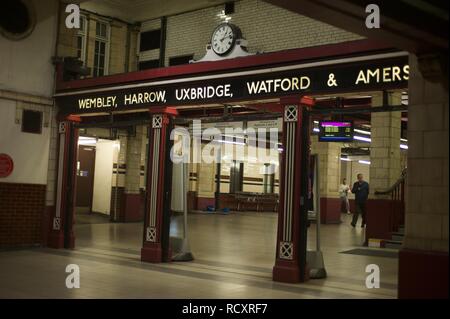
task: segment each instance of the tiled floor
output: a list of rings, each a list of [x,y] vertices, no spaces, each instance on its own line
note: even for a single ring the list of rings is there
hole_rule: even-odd
[[[397,258],[391,258],[344,254],[340,252],[361,246],[364,230],[358,227],[354,229],[349,224],[349,216],[343,216],[345,222],[339,225],[321,225],[322,249],[328,274],[326,279],[312,280],[302,284],[288,284],[272,282],[271,275],[275,253],[276,215],[272,213],[233,213],[228,215],[198,214],[189,214],[190,240],[194,261],[163,264],[140,263],[140,251],[142,235],[142,223],[121,224],[99,223],[91,224],[81,223],[76,226],[77,248],[71,251],[40,248],[0,252],[0,298],[196,298],[396,298]],[[381,275],[381,288],[368,290],[365,285],[365,267],[369,264],[379,264]],[[81,288],[68,290],[65,285],[65,267],[72,263],[79,265],[81,274]],[[315,242],[315,224],[309,228],[309,248],[313,250]],[[171,233],[177,233],[176,223],[172,224]]]

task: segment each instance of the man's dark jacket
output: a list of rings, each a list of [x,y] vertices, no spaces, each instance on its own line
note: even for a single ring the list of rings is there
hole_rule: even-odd
[[[361,181],[363,182],[356,181],[358,182],[355,182],[352,189],[352,193],[356,194],[355,195],[355,201],[358,203],[365,203],[367,200],[369,193],[369,184],[365,181]]]

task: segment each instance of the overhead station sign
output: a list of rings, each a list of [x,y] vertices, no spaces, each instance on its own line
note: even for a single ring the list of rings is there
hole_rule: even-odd
[[[62,113],[69,114],[107,112],[121,111],[158,106],[171,106],[192,105],[249,101],[256,99],[266,99],[292,95],[319,94],[386,89],[406,88],[409,75],[408,56],[397,57],[372,61],[368,60],[356,62],[329,64],[319,62],[274,68],[196,77],[190,77],[183,79],[155,81],[130,85],[106,87],[80,91],[60,92],[55,95],[58,104]]]

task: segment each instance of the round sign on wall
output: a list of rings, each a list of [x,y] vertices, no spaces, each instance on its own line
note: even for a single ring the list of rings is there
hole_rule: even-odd
[[[9,155],[5,154],[0,154],[0,178],[3,178],[7,177],[12,173],[14,166],[12,158]]]

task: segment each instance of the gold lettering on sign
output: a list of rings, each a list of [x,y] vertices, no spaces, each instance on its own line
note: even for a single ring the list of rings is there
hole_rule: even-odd
[[[391,75],[390,71],[391,73],[391,68],[383,68],[383,82],[391,82],[392,80]]]
[[[283,92],[303,90],[310,88],[311,81],[309,77],[305,76],[300,77],[287,78],[279,79],[272,79],[259,81],[255,81],[247,82],[247,92],[251,95],[255,94],[276,93],[281,91]]]
[[[398,66],[394,66],[381,68],[361,70],[359,72],[356,80],[355,85],[361,84],[380,83],[398,82],[405,81],[409,80],[409,66],[405,64],[402,68]]]
[[[116,107],[117,107],[116,100],[117,96],[109,96],[107,97],[89,98],[83,99],[79,99],[78,102],[79,109],[103,108]]]
[[[166,101],[166,93],[165,89],[160,91],[155,91],[139,93],[131,94],[126,94],[124,97],[124,104],[127,105],[132,105],[150,103],[165,103]]]
[[[405,75],[404,76],[404,80],[409,80],[409,65],[405,65],[403,68],[403,71]]]
[[[392,69],[392,74],[394,81],[401,81],[401,74],[400,76],[401,71],[400,67],[396,66],[395,65]]]

